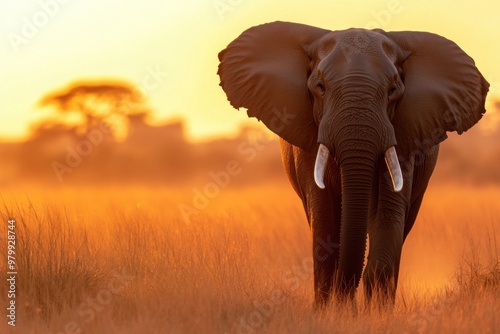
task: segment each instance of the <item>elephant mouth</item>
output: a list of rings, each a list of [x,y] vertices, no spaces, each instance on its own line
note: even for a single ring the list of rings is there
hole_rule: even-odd
[[[396,192],[400,192],[403,187],[403,179],[399,161],[396,152],[395,147],[391,146],[385,153],[384,157],[390,176],[392,182],[393,190]],[[317,186],[321,189],[325,189],[324,177],[328,160],[330,155],[328,148],[324,145],[320,143],[317,155],[314,170],[314,179]]]

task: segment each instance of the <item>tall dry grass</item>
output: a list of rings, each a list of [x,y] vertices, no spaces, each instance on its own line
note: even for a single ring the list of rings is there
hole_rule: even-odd
[[[397,302],[393,310],[359,307],[356,316],[349,307],[332,304],[325,312],[315,313],[313,308],[311,236],[299,200],[288,185],[277,184],[269,187],[224,189],[203,209],[184,220],[179,210],[179,203],[191,204],[193,192],[183,189],[126,188],[122,189],[62,189],[49,192],[33,189],[4,191],[0,233],[5,236],[8,217],[17,219],[18,312],[16,329],[6,326],[5,315],[0,323],[0,333],[320,333],[341,332],[364,333],[392,333],[491,332],[500,326],[500,280],[498,256],[499,206],[500,190],[496,188],[434,188],[429,191],[417,222],[404,247]],[[6,305],[6,285],[2,284],[0,290],[1,305]],[[5,245],[1,244],[1,261],[5,264]],[[358,292],[357,303],[362,306],[363,296]]]

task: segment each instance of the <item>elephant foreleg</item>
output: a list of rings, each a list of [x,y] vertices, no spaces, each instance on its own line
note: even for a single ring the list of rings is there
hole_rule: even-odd
[[[333,290],[334,280],[338,267],[340,232],[340,209],[336,209],[334,205],[332,205],[330,200],[330,205],[315,206],[311,213],[311,223],[313,234],[314,281],[315,301],[316,307],[321,307],[329,302]]]
[[[405,184],[402,192],[398,193],[393,192],[389,187],[386,182],[379,182],[374,189],[378,189],[377,200],[374,204],[374,213],[368,225],[369,243],[369,251],[367,264],[364,271],[363,277],[366,301],[369,303],[375,292],[379,295],[380,299],[383,303],[394,303],[398,279],[401,254],[404,240],[404,231],[408,205],[412,187],[411,182],[411,173],[406,171]],[[381,167],[379,180],[383,180],[385,170]]]
[[[339,248],[338,239],[331,234],[319,233],[314,233],[313,247],[314,251],[313,255],[314,257],[314,279],[315,303],[317,307],[327,304],[330,299],[333,288],[333,278],[335,277],[338,265]]]
[[[364,281],[365,297],[369,303],[375,292],[379,294],[382,302],[394,303],[399,271],[400,260],[403,243],[403,222],[399,223],[392,223],[386,224],[372,228],[369,233],[369,253],[368,260],[363,277]]]

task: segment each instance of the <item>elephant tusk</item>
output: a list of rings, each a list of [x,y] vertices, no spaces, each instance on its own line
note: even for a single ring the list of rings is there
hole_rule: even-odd
[[[392,146],[386,151],[385,156],[385,161],[387,165],[391,178],[395,192],[401,191],[403,187],[403,179],[401,170],[397,155],[394,146]]]
[[[326,146],[320,143],[315,163],[314,172],[314,178],[315,182],[319,188],[324,189],[325,189],[324,178],[326,167],[330,152]]]

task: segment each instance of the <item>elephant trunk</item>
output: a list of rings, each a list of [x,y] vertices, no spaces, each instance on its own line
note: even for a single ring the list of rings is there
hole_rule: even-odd
[[[338,275],[336,279],[336,286],[340,296],[353,296],[361,278],[366,248],[366,239],[370,205],[370,198],[375,170],[375,164],[377,157],[375,152],[358,152],[348,152],[345,157],[340,161],[341,175],[342,203],[340,241],[340,251]],[[360,147],[367,144],[353,142],[353,145]]]

